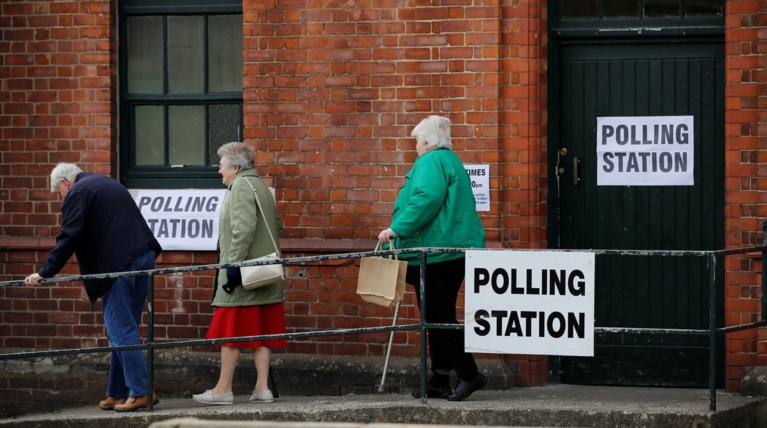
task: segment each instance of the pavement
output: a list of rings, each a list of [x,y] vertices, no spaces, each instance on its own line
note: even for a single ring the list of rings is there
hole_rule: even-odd
[[[504,390],[480,390],[461,403],[437,399],[422,400],[413,398],[408,394],[356,394],[337,396],[281,396],[271,403],[249,403],[245,395],[235,397],[235,405],[205,406],[188,399],[160,397],[161,401],[152,411],[142,410],[131,413],[120,413],[100,410],[96,404],[42,414],[33,414],[0,420],[0,427],[29,427],[126,428],[151,426],[157,428],[184,427],[316,427],[397,426],[431,425],[582,427],[734,427],[740,428],[767,427],[767,397],[748,397],[718,390],[716,398],[716,412],[709,411],[709,393],[706,389],[568,385],[554,384],[538,387],[529,387]]]

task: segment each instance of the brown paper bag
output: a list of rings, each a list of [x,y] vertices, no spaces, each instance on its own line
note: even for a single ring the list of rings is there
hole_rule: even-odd
[[[407,262],[398,260],[398,257],[395,255],[388,258],[384,257],[376,256],[362,258],[360,264],[357,292],[365,301],[386,307],[390,307],[404,299],[405,281],[407,266]],[[377,251],[381,243],[374,248]],[[393,243],[391,247],[394,250]]]

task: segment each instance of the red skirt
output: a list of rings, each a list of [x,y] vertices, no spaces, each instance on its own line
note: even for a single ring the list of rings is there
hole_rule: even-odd
[[[206,338],[211,339],[286,333],[286,328],[283,303],[275,303],[277,304],[236,307],[216,307]],[[258,348],[264,346],[272,348],[287,347],[287,339],[271,339],[242,342],[222,343],[223,346],[238,348]]]

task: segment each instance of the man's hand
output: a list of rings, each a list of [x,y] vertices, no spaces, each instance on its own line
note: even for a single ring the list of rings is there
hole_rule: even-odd
[[[40,282],[43,278],[38,273],[34,273],[26,277],[24,281],[26,285],[39,285]]]

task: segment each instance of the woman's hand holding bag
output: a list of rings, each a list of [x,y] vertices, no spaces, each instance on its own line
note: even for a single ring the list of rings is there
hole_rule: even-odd
[[[397,254],[387,257],[373,256],[361,258],[358,279],[357,293],[364,301],[387,307],[393,306],[404,298],[405,282],[407,267],[407,261],[399,261]],[[390,249],[394,250],[393,240],[390,244]],[[374,250],[379,251],[380,241]]]

